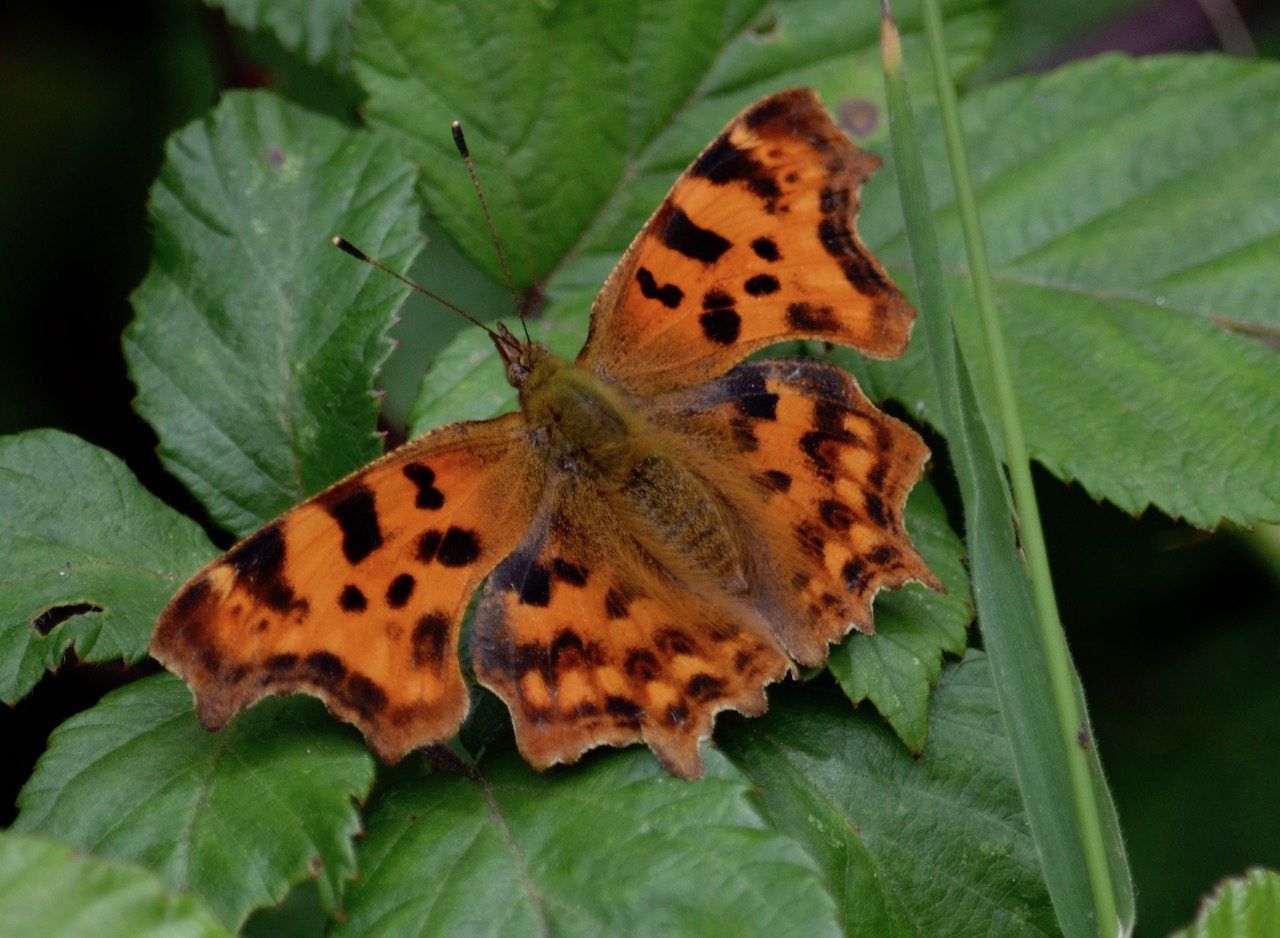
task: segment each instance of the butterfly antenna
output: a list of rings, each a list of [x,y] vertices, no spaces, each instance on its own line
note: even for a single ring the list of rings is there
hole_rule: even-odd
[[[501,265],[507,285],[513,301],[513,306],[518,316],[527,341],[531,341],[528,333],[519,299],[500,240],[497,235],[494,223],[485,198],[460,122],[453,121],[451,128],[455,144],[466,166],[483,212],[495,250]]]
[[[391,276],[414,291],[433,300],[456,313],[471,323],[478,326],[493,338],[498,338],[496,333],[465,310],[399,273],[380,261],[371,257],[342,237],[335,236],[331,241],[334,245],[355,258],[364,262]]]

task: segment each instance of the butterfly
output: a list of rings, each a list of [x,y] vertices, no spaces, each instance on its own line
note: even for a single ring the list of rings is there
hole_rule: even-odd
[[[765,687],[801,666],[823,665],[830,645],[853,628],[872,631],[871,601],[876,592],[912,581],[942,588],[906,535],[902,511],[930,453],[913,429],[873,407],[847,372],[813,358],[745,359],[766,346],[797,338],[837,343],[883,359],[903,351],[915,313],[853,230],[860,187],[880,163],[847,140],[809,89],[772,94],[744,111],[695,159],[630,245],[593,304],[586,345],[572,363],[500,326],[492,335],[521,408],[496,419],[445,426],[412,440],[282,515],[205,567],[177,592],[157,621],[150,653],[191,685],[200,721],[214,730],[266,694],[309,693],[361,729],[375,753],[388,762],[456,735],[470,704],[457,649],[468,603],[484,582],[469,634],[474,677],[506,703],[521,753],[536,769],[575,761],[591,747],[645,742],[670,772],[690,780],[702,774],[700,747],[719,711],[765,712]]]

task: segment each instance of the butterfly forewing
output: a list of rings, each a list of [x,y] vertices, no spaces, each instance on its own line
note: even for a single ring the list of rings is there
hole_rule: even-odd
[[[578,361],[638,395],[699,383],[724,372],[757,349],[789,339],[812,338],[848,345],[875,357],[895,357],[904,349],[915,313],[857,237],[853,226],[860,188],[880,162],[854,146],[832,121],[811,90],[781,92],[754,105],[733,121],[685,171],[612,274],[594,305],[590,337]]]
[[[321,697],[334,713],[360,726],[379,755],[394,762],[412,747],[452,737],[467,710],[467,696],[457,657],[458,627],[469,598],[492,567],[515,547],[528,525],[542,487],[544,464],[532,449],[523,416],[514,414],[490,422],[454,425],[419,438],[281,516],[204,569],[177,594],[160,617],[151,645],[151,654],[193,686],[201,720],[213,729],[265,694],[303,691]]]

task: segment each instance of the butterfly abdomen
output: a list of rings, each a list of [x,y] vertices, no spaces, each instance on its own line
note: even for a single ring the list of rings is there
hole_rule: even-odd
[[[688,468],[678,454],[668,453],[644,416],[614,387],[583,368],[549,355],[535,366],[522,390],[522,403],[532,424],[548,432],[552,457],[564,470],[586,475],[606,502],[612,506],[621,523],[665,571],[690,585],[715,584],[733,594],[746,587],[741,554],[733,536],[733,517],[707,482]]]
[[[740,593],[746,586],[740,550],[732,534],[736,527],[731,516],[708,484],[678,461],[660,452],[650,452],[635,461],[625,483],[613,496],[621,514],[629,517],[638,539],[671,572],[691,586],[697,586],[705,579],[731,593]]]

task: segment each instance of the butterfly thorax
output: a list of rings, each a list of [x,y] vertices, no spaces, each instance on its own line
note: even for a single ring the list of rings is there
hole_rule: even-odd
[[[686,458],[671,448],[677,444],[659,432],[621,391],[589,370],[552,354],[543,346],[527,342],[523,356],[529,371],[519,388],[521,405],[531,426],[546,436],[546,451],[559,471],[571,473],[593,486],[652,557],[670,574],[689,585],[728,587],[728,592],[737,593],[745,582],[744,563],[731,511],[708,481],[691,469]]]

